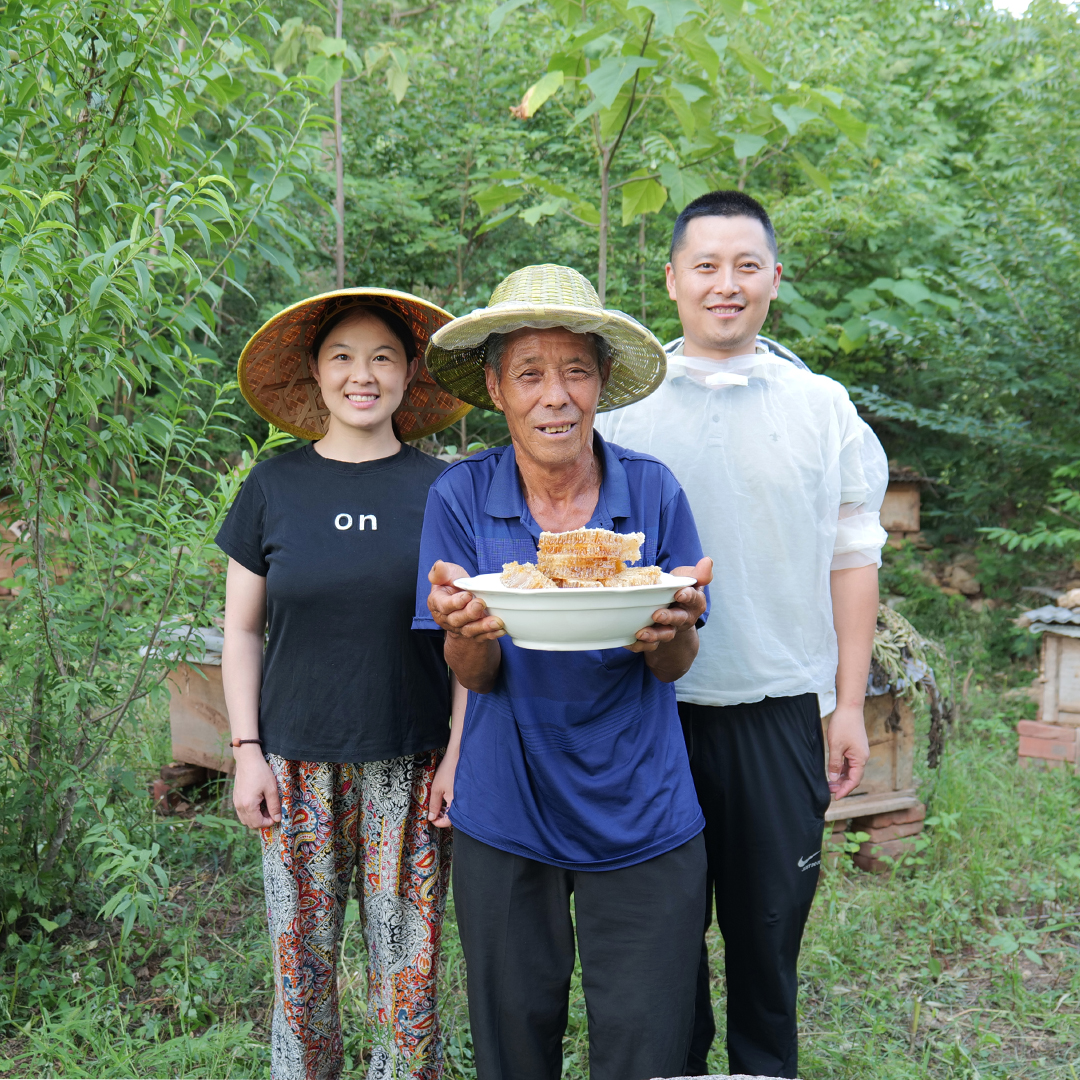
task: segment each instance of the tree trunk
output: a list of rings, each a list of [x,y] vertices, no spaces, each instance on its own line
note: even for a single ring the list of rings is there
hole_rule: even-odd
[[[598,255],[598,279],[597,290],[601,306],[606,305],[607,256],[609,224],[610,170],[611,160],[609,151],[605,149],[601,151],[600,168],[601,193],[600,200],[599,250]]]
[[[639,239],[638,247],[639,251],[640,286],[641,316],[641,321],[643,325],[647,324],[646,281],[646,218],[643,213],[640,218]]]
[[[343,145],[342,122],[342,81],[339,79],[334,88],[335,175],[336,179],[335,208],[337,221],[336,258],[336,272],[337,288],[344,288],[345,274],[344,201]],[[337,0],[336,9],[336,23],[335,36],[340,39],[343,35],[343,8],[344,0]]]

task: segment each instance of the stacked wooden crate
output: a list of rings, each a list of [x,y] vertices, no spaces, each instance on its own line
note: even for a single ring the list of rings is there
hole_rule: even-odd
[[[853,862],[862,869],[873,872],[889,871],[893,863],[884,861],[886,856],[894,860],[914,850],[917,837],[922,831],[927,810],[916,794],[913,775],[915,734],[913,710],[908,700],[890,691],[883,694],[866,697],[864,716],[871,754],[861,783],[852,794],[831,804],[825,815],[833,830],[825,845],[824,856],[833,866],[845,853],[846,833],[865,833],[868,837],[852,855]],[[827,716],[822,724],[827,733]]]
[[[1031,632],[1042,634],[1040,670],[1041,703],[1036,721],[1021,721],[1018,725],[1019,744],[1018,753],[1021,766],[1040,768],[1070,768],[1080,776],[1080,589],[1074,589],[1059,599],[1059,603],[1027,612],[1021,618],[1021,623],[1028,626]]]

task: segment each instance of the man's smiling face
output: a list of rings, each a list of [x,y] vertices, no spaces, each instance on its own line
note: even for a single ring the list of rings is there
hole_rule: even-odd
[[[596,409],[603,386],[595,345],[589,337],[560,328],[546,329],[525,328],[509,335],[498,374],[488,366],[485,371],[488,391],[497,407],[505,414],[516,453],[547,467],[570,465],[592,450],[592,435]]]
[[[753,352],[755,339],[765,322],[771,300],[775,299],[783,267],[776,260],[763,225],[753,217],[741,216],[702,216],[689,220],[681,243],[666,268],[669,297],[676,302],[685,337],[684,354],[720,359]]]

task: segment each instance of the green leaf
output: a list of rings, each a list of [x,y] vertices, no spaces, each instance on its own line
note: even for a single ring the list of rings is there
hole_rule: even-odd
[[[518,214],[518,208],[511,208],[497,215],[486,222],[476,231],[475,235],[479,236],[493,229]]]
[[[536,204],[521,212],[519,217],[531,226],[535,226],[542,217],[551,216],[557,213],[567,205],[567,200],[562,198],[555,198]]]
[[[551,6],[559,20],[569,29],[573,28],[583,16],[581,0],[551,0]]]
[[[640,180],[625,184],[622,189],[622,222],[624,226],[630,225],[638,215],[658,212],[667,201],[667,190],[654,178],[644,178]],[[645,169],[638,172],[644,173]]]
[[[317,80],[321,85],[323,92],[328,94],[332,91],[334,86],[342,77],[344,70],[344,60],[340,58],[329,58],[317,53],[308,60],[304,73]]]
[[[684,133],[688,139],[693,136],[697,126],[696,119],[692,110],[683,95],[672,85],[664,90],[662,97],[680,124]]]
[[[574,214],[583,221],[592,226],[599,226],[601,219],[598,209],[590,203],[582,201],[573,205],[571,209]]]
[[[89,306],[91,313],[95,310],[100,299],[104,291],[109,284],[109,278],[105,275],[99,275],[92,284],[89,291]]]
[[[869,126],[858,119],[846,109],[835,107],[827,109],[827,115],[834,125],[855,144],[861,147],[865,147],[869,131]]]
[[[781,121],[791,135],[795,135],[803,124],[811,120],[819,118],[816,113],[798,106],[787,108],[780,104],[774,102],[770,109],[774,116]]]
[[[590,87],[596,98],[604,108],[611,108],[622,88],[638,71],[657,66],[657,60],[638,56],[605,57],[600,67],[584,78],[583,82]]]
[[[666,36],[674,34],[677,28],[695,15],[705,15],[704,11],[690,0],[633,0],[630,8],[643,8],[651,12],[655,18],[654,29],[659,33]]]
[[[346,39],[342,38],[328,37],[323,37],[317,47],[317,51],[323,55],[328,57],[343,56],[347,47]]]
[[[930,290],[920,283],[910,279],[903,279],[893,283],[890,290],[895,296],[913,306],[921,302],[932,299]]]
[[[694,22],[683,25],[678,31],[677,40],[681,45],[684,52],[691,60],[702,68],[710,79],[715,79],[719,72],[719,56],[717,51],[707,38],[699,22]]]
[[[511,187],[501,184],[495,184],[474,194],[473,199],[479,208],[482,215],[486,216],[498,207],[519,200],[525,192],[519,187]]]
[[[664,163],[660,168],[661,180],[666,188],[674,209],[679,212],[692,201],[710,191],[710,186],[706,179],[692,169],[681,169],[673,163]]]
[[[734,137],[733,153],[736,160],[753,157],[767,144],[767,140],[761,136],[750,134],[741,134]]]
[[[773,88],[774,75],[749,49],[746,45],[741,43],[728,47],[740,64],[748,73],[757,78],[762,85],[769,91]]]
[[[563,71],[553,71],[548,73],[526,91],[522,101],[525,118],[531,118],[538,110],[564,83],[565,77]]]
[[[743,7],[743,0],[720,0],[720,6],[725,16],[729,19],[734,20],[742,13]]]
[[[398,104],[402,101],[410,85],[410,81],[404,66],[396,62],[388,67],[386,82],[388,88]]]
[[[507,16],[512,12],[530,2],[532,0],[505,0],[505,2],[497,6],[488,17],[488,32],[489,38],[493,37],[501,28]]]
[[[831,197],[832,193],[831,183],[826,175],[811,163],[805,155],[798,151],[794,151],[792,155],[802,170],[814,185]]]

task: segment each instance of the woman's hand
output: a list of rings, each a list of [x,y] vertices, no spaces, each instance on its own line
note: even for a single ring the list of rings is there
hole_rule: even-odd
[[[448,828],[451,824],[448,812],[454,798],[454,781],[458,758],[456,752],[452,753],[448,750],[437,769],[431,785],[428,809],[428,821],[438,828]]]
[[[252,829],[262,829],[281,822],[281,805],[277,782],[273,772],[262,753],[261,746],[250,744],[235,749],[236,771],[233,793],[234,807],[241,823]]]

